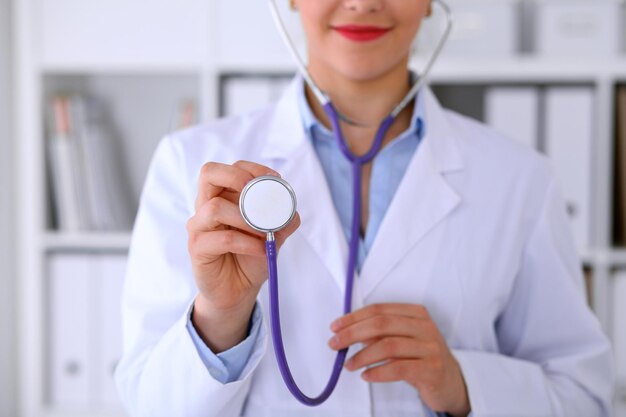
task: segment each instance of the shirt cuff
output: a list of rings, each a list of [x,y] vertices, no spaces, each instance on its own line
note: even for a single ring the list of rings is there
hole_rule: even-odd
[[[241,373],[250,357],[261,327],[262,313],[257,301],[254,307],[248,335],[244,340],[237,345],[227,350],[216,355],[204,342],[199,335],[192,322],[191,317],[193,310],[193,303],[189,311],[187,317],[187,329],[202,361],[213,378],[224,384],[235,381],[240,377]]]

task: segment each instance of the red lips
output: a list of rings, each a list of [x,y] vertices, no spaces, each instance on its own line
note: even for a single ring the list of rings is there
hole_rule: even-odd
[[[361,25],[344,25],[332,27],[333,29],[346,38],[353,41],[361,42],[365,42],[374,40],[379,38],[385,35],[390,29],[382,27]]]

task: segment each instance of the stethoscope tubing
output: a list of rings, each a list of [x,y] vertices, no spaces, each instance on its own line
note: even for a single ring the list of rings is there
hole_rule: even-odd
[[[352,294],[358,254],[361,219],[361,206],[362,202],[361,187],[363,165],[371,161],[380,150],[384,138],[395,119],[417,94],[426,81],[427,76],[443,48],[450,34],[453,22],[451,10],[442,0],[432,0],[443,8],[447,17],[446,29],[431,58],[426,65],[422,74],[404,98],[381,123],[370,148],[364,155],[356,155],[350,150],[340,125],[341,114],[335,108],[327,95],[318,88],[297,52],[296,47],[289,36],[274,0],[270,0],[271,9],[280,33],[292,54],[300,73],[324,109],[329,118],[339,146],[343,154],[352,163],[353,179],[353,199],[351,233],[344,299],[343,314],[349,314],[352,309]],[[348,348],[341,349],[337,354],[329,381],[319,396],[311,398],[302,392],[297,385],[289,368],[284,347],[280,322],[278,284],[277,256],[276,243],[268,234],[266,248],[269,278],[270,306],[270,317],[274,350],[280,372],[288,389],[297,400],[308,406],[316,406],[327,400],[334,391],[346,359]]]

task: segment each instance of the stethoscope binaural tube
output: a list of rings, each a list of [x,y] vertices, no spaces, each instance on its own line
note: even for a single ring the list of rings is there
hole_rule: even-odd
[[[443,33],[430,58],[425,65],[421,75],[416,81],[408,93],[392,111],[390,114],[394,119],[407,106],[426,82],[432,68],[442,51],[450,36],[453,26],[454,20],[452,12],[450,8],[444,0],[432,0],[434,4],[438,5],[444,12],[446,17],[446,26]],[[319,88],[313,79],[300,55],[298,54],[296,46],[289,35],[275,0],[269,0],[270,9],[276,26],[279,30],[281,36],[292,56],[299,72],[307,84],[311,89],[321,106],[324,106],[332,100]],[[340,119],[344,118],[338,113]]]
[[[256,230],[267,233],[266,250],[269,275],[270,307],[270,317],[274,350],[280,372],[285,384],[294,397],[302,403],[309,406],[319,405],[328,399],[336,386],[347,355],[348,348],[341,349],[337,354],[329,381],[319,396],[310,398],[299,389],[292,375],[287,362],[280,325],[277,260],[277,252],[274,233],[289,223],[295,214],[296,208],[295,193],[285,181],[276,177],[259,177],[246,186],[240,197],[240,207],[241,213],[247,223]],[[300,72],[329,117],[340,148],[345,157],[352,163],[353,175],[353,209],[343,314],[349,314],[352,309],[352,293],[358,253],[360,222],[361,224],[361,176],[362,166],[372,160],[381,148],[384,137],[397,116],[415,97],[426,81],[426,78],[449,37],[453,22],[451,10],[442,0],[432,0],[443,9],[447,18],[447,26],[431,57],[427,63],[421,75],[404,98],[381,123],[370,149],[364,155],[356,155],[350,149],[344,137],[339,120],[349,120],[334,107],[329,98],[314,82],[288,34],[277,7],[275,0],[269,0],[274,19],[284,40],[292,54]],[[260,216],[271,215],[271,206],[280,207],[282,214],[276,218],[260,226],[246,207],[254,207],[254,204],[248,204],[252,197],[260,195],[258,188],[269,182],[273,184],[271,193],[276,192],[280,197],[272,196],[260,203],[261,207]],[[289,199],[294,203],[289,207]],[[282,203],[287,208],[283,210]]]

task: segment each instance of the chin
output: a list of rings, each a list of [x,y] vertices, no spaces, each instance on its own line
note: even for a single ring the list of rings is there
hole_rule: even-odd
[[[358,81],[367,81],[379,78],[397,69],[401,64],[405,69],[407,67],[404,61],[399,61],[395,64],[391,64],[392,60],[383,58],[375,60],[370,59],[361,61],[359,60],[342,61],[338,60],[334,62],[335,71],[346,78]]]

